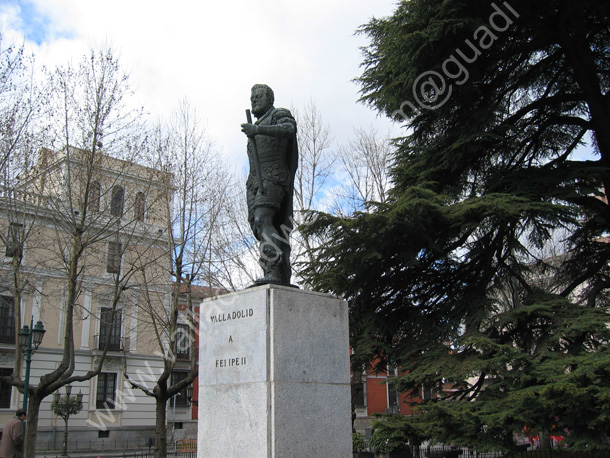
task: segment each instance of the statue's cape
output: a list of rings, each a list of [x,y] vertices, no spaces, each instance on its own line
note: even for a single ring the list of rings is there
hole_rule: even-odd
[[[272,124],[276,123],[275,121],[282,118],[291,118],[295,123],[295,133],[288,143],[286,158],[286,164],[291,177],[289,188],[286,196],[280,210],[276,216],[274,223],[280,230],[280,236],[293,230],[293,208],[294,182],[298,165],[298,147],[296,129],[296,122],[290,111],[284,108],[275,108],[271,114],[272,118]]]

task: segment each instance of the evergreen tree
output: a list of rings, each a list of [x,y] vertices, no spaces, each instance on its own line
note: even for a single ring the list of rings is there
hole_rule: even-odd
[[[388,359],[406,369],[400,388],[408,392],[450,381],[455,387],[451,402],[430,401],[423,409],[438,439],[489,448],[513,448],[513,433],[525,430],[540,435],[542,443],[555,431],[569,430],[568,441],[581,445],[604,446],[610,425],[607,418],[609,379],[605,376],[608,349],[607,304],[610,214],[606,189],[610,189],[610,4],[598,0],[533,2],[528,0],[492,3],[485,0],[402,0],[391,17],[372,20],[359,30],[371,40],[364,53],[361,100],[405,125],[406,136],[396,140],[397,150],[392,166],[393,190],[385,202],[369,202],[369,212],[342,219],[323,214],[305,229],[329,237],[303,275],[318,288],[343,295],[350,301],[352,340],[356,360]],[[553,239],[559,230],[566,232],[565,249],[552,258],[538,253],[558,241]],[[583,146],[589,146],[591,159],[579,158]]]

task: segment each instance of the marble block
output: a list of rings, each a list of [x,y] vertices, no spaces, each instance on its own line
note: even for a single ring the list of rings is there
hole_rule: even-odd
[[[203,301],[200,311],[198,458],[309,458],[313,457],[348,458],[352,456],[348,324],[347,303],[329,295],[276,285],[265,285]]]

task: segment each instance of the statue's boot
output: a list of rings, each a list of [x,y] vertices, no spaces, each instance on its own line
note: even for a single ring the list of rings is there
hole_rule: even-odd
[[[263,269],[264,275],[262,278],[256,280],[256,285],[268,284],[272,283],[277,284],[283,284],[281,270],[283,258],[282,252],[278,248],[266,243],[262,250],[260,260],[259,258],[259,263]]]

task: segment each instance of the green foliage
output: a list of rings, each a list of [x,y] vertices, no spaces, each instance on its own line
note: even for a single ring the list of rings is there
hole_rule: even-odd
[[[353,452],[362,452],[366,450],[366,443],[363,436],[359,433],[357,432],[353,432],[352,437],[353,442],[353,446],[352,448]]]
[[[392,451],[396,449],[389,443],[389,439],[384,438],[380,435],[373,434],[369,442],[369,445],[373,453],[388,453]]]
[[[418,445],[426,439],[427,435],[424,429],[416,418],[392,414],[387,415],[383,414],[378,420],[373,421],[373,433],[369,443],[371,450],[375,453],[386,453],[407,448],[409,444]]]
[[[64,396],[60,398],[59,402],[53,401],[51,404],[51,409],[54,414],[64,419],[70,416],[78,413],[82,410],[83,406],[82,401],[78,400],[77,396]]]
[[[345,219],[324,215],[306,229],[327,238],[316,252],[316,261],[302,271],[304,278],[318,289],[341,295],[349,299],[353,362],[360,364],[376,360],[382,367],[388,360],[406,370],[399,382],[401,391],[415,393],[424,386],[454,385],[445,402],[431,401],[422,405],[422,417],[434,439],[488,449],[514,449],[513,434],[526,428],[544,435],[569,429],[568,443],[577,447],[600,448],[610,435],[610,378],[605,374],[608,361],[608,289],[610,285],[610,211],[606,191],[610,186],[610,59],[610,3],[593,0],[578,2],[513,0],[496,5],[511,17],[511,23],[486,44],[480,37],[495,10],[488,0],[402,0],[391,17],[372,20],[359,30],[371,40],[364,50],[363,72],[360,78],[362,101],[406,124],[408,135],[399,138],[391,172],[394,185],[388,200]],[[434,107],[418,105],[413,92],[419,77],[430,70],[444,75],[452,94]],[[460,83],[446,75],[447,59],[474,53],[468,41],[480,51],[470,62],[461,61],[467,74]],[[584,160],[576,151],[586,142],[595,160]],[[427,92],[430,104],[446,94]]]

